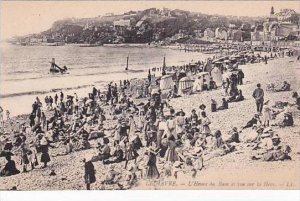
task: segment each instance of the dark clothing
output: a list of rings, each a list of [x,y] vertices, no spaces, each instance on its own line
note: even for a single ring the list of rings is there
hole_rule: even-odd
[[[256,101],[257,111],[257,112],[261,113],[263,108],[264,96],[264,91],[260,88],[256,88],[254,91],[252,96],[254,97]]]
[[[50,157],[48,153],[48,145],[41,145],[40,148],[42,154],[41,157],[41,162],[44,163],[50,162]]]
[[[241,71],[239,71],[237,75],[238,75],[238,84],[241,85],[243,84],[244,73]]]
[[[244,128],[243,126],[243,129],[252,127],[252,126],[257,124],[258,123],[258,119],[254,118],[253,117],[250,121],[249,120]]]
[[[1,170],[0,175],[1,176],[9,176],[13,175],[18,174],[21,172],[16,168],[15,161],[11,160],[9,161],[8,161],[3,169]]]
[[[264,93],[263,89],[259,88],[256,88],[254,91],[252,96],[255,98],[256,102],[263,102],[264,100]]]
[[[12,142],[9,142],[4,145],[4,150],[7,151],[11,151],[13,147],[13,146]]]
[[[223,110],[228,109],[228,102],[227,101],[223,101],[222,104],[223,105],[219,107],[218,110]]]
[[[283,121],[283,125],[286,126],[293,126],[294,124],[293,117],[291,115],[287,115],[284,119]]]
[[[115,157],[117,157],[115,159],[110,162],[112,162],[116,163],[121,162],[124,160],[124,154],[122,149],[118,150],[116,150],[113,155]]]
[[[155,154],[151,152],[149,156],[148,163],[147,161],[147,166],[148,166],[146,175],[148,179],[156,179],[160,177],[160,175],[157,168],[156,163],[156,156]]]
[[[85,173],[84,177],[86,185],[87,184],[91,184],[96,182],[95,171],[93,163],[90,161],[86,162],[85,163]]]
[[[299,111],[300,109],[300,98],[299,96],[296,100],[296,104]]]
[[[231,136],[226,142],[231,143],[232,142],[239,143],[240,142],[239,137],[239,133],[238,132],[234,132]]]
[[[261,113],[263,108],[263,101],[261,102],[256,102],[257,112]]]

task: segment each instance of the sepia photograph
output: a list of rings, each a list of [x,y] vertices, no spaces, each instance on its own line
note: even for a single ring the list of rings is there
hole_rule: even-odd
[[[0,191],[119,190],[300,190],[300,1],[145,1],[0,1]]]

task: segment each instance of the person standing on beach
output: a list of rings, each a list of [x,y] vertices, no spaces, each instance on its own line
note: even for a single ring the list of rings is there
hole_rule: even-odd
[[[258,82],[257,87],[254,91],[252,96],[253,96],[254,99],[255,97],[257,109],[257,112],[261,114],[263,108],[264,98],[264,92],[262,88],[261,90],[261,83],[260,85]]]
[[[239,85],[243,85],[244,74],[242,70],[240,68],[237,74],[238,76],[238,83]]]
[[[7,121],[8,120],[10,120],[10,114],[9,110],[6,110]]]
[[[52,111],[53,108],[52,103],[53,105],[53,100],[52,96],[49,96],[49,106]]]
[[[265,57],[265,64],[268,64],[267,60],[268,60],[267,56],[265,55],[264,59]]]
[[[55,105],[57,105],[58,97],[58,95],[56,93],[54,98],[55,100]]]
[[[1,127],[4,126],[3,115],[3,109],[0,105],[0,125]]]
[[[86,186],[86,190],[90,190],[90,186],[91,184],[96,182],[95,172],[96,172],[93,164],[91,160],[92,160],[93,156],[91,155],[87,155],[83,161],[84,163],[84,168],[85,172],[84,177]]]
[[[63,101],[64,97],[64,95],[62,91],[60,93],[60,97],[61,103]]]

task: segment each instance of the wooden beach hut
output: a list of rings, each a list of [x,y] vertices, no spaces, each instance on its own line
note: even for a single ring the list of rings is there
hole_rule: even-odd
[[[178,95],[182,95],[181,96],[183,95],[190,94],[192,91],[194,80],[190,79],[192,78],[186,77],[184,77],[180,79],[179,82],[178,91]]]

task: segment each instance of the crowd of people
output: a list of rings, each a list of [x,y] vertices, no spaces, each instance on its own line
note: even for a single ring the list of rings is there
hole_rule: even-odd
[[[268,104],[264,102],[264,92],[259,83],[253,93],[257,108],[254,117],[240,129],[234,126],[230,132],[218,130],[212,132],[211,124],[213,120],[209,118],[207,105],[201,104],[190,113],[181,109],[177,110],[163,100],[161,90],[153,94],[147,94],[147,100],[134,99],[131,92],[131,81],[125,80],[118,83],[108,83],[107,91],[103,92],[95,88],[85,97],[79,99],[78,94],[66,95],[62,92],[53,96],[45,96],[43,104],[38,96],[32,106],[32,111],[29,117],[29,128],[24,124],[20,125],[20,129],[11,137],[5,138],[1,147],[1,156],[7,159],[5,167],[1,169],[0,176],[10,176],[20,173],[13,158],[20,157],[23,172],[29,171],[42,164],[42,168],[46,168],[53,159],[49,154],[49,150],[63,147],[65,151],[59,155],[64,155],[83,150],[87,153],[83,160],[84,166],[84,180],[87,189],[91,189],[91,185],[100,179],[100,183],[106,186],[112,185],[119,189],[131,188],[141,179],[153,179],[173,177],[177,178],[181,175],[196,177],[205,166],[205,159],[222,156],[240,149],[239,143],[249,143],[257,153],[252,159],[270,161],[291,159],[289,155],[291,148],[287,145],[281,145],[281,140],[274,130],[277,126],[284,127],[293,125],[293,116],[287,110],[285,106],[280,109],[268,107],[263,111],[263,106]],[[226,80],[225,91],[230,98],[223,98],[221,106],[217,107],[216,101],[212,99],[211,112],[228,109],[228,105],[244,100],[242,92],[237,86],[243,84],[244,73],[241,71],[234,73]],[[105,167],[98,171],[105,171],[105,178],[96,178],[95,163]],[[295,105],[300,108],[298,95],[295,91],[292,97],[296,99]],[[283,113],[285,118],[280,122],[275,123],[275,119]],[[244,134],[250,130],[251,134]],[[288,106],[294,105],[290,102]]]

